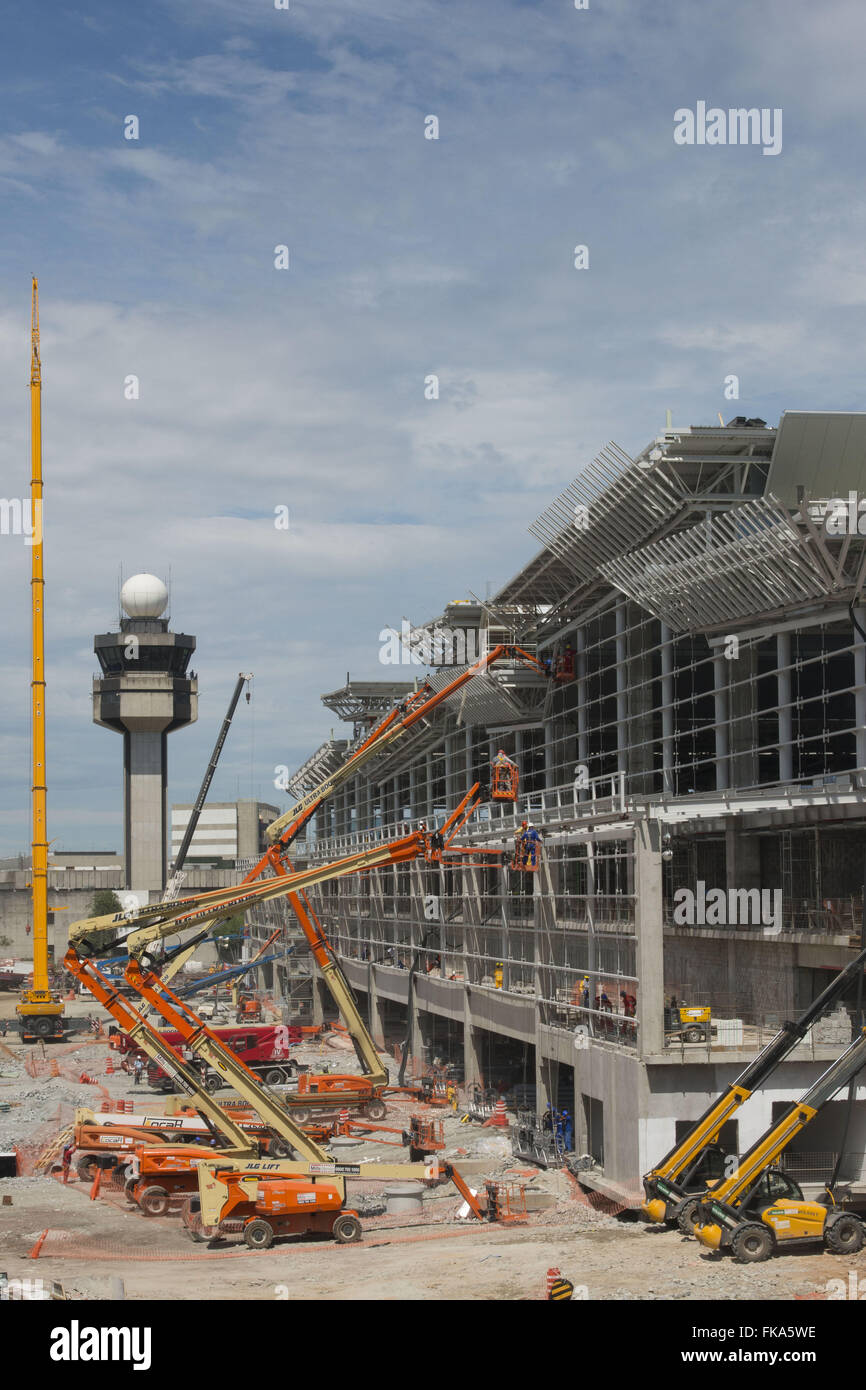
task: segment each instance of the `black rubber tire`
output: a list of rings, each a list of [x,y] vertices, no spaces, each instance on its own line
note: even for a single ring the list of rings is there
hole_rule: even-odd
[[[293,1151],[292,1147],[286,1139],[274,1135],[270,1140],[268,1146],[268,1151],[270,1157],[277,1158],[291,1158]]]
[[[161,1217],[167,1213],[169,1206],[169,1195],[163,1188],[157,1185],[152,1185],[144,1190],[140,1196],[138,1204],[143,1213],[149,1217]]]
[[[124,1186],[124,1191],[127,1202],[134,1206],[138,1206],[137,1199],[134,1195],[138,1180],[135,1176],[131,1176],[126,1179]]]
[[[272,1067],[267,1070],[264,1075],[264,1080],[267,1085],[277,1085],[283,1083],[286,1078],[286,1073],[282,1068]]]
[[[698,1210],[701,1198],[697,1197],[692,1197],[683,1202],[677,1214],[676,1223],[680,1231],[686,1236],[694,1236],[697,1222]]]
[[[698,1027],[690,1027],[685,1030],[684,1037],[686,1042],[695,1043],[704,1041],[704,1033],[702,1029]]]
[[[219,1090],[224,1084],[222,1078],[215,1073],[209,1073],[205,1079],[204,1086],[207,1092],[212,1094]]]
[[[36,1017],[31,1020],[28,1025],[28,1029],[33,1032],[36,1036],[45,1038],[49,1036],[53,1033],[55,1025],[55,1020],[50,1017]]]
[[[292,1107],[289,1112],[291,1117],[297,1124],[302,1125],[309,1123],[313,1114],[309,1107]]]
[[[255,1218],[244,1227],[244,1241],[250,1249],[267,1249],[272,1245],[274,1238],[274,1232],[269,1223],[259,1218]]]
[[[384,1102],[380,1099],[376,1098],[366,1103],[362,1108],[362,1113],[372,1121],[376,1121],[384,1119],[387,1114],[387,1108]]]
[[[345,1213],[337,1216],[332,1227],[332,1233],[335,1240],[339,1243],[354,1243],[360,1241],[362,1237],[362,1229],[361,1224],[357,1217]]]
[[[848,1254],[857,1252],[863,1247],[866,1235],[863,1224],[856,1216],[845,1213],[825,1229],[825,1243],[828,1249],[834,1253],[841,1254]]]
[[[773,1235],[769,1228],[761,1223],[747,1223],[736,1232],[731,1242],[732,1253],[738,1263],[760,1262],[768,1259],[773,1253],[775,1244]]]
[[[85,1153],[77,1157],[74,1164],[75,1170],[79,1178],[83,1182],[93,1182],[95,1175],[95,1170],[98,1165],[98,1161],[97,1156],[91,1153]]]

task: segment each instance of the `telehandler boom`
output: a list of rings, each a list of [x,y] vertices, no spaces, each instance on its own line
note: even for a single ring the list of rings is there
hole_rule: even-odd
[[[763,1086],[779,1065],[806,1036],[814,1024],[846,990],[866,966],[865,948],[848,963],[795,1022],[787,1021],[761,1052],[719,1096],[674,1147],[643,1179],[645,1201],[641,1209],[646,1218],[653,1223],[676,1222],[687,1235],[692,1230],[698,1203],[707,1189],[705,1161],[725,1122],[759,1087]]]
[[[863,1246],[866,1232],[859,1218],[835,1206],[835,1196],[828,1187],[822,1200],[812,1203],[804,1201],[802,1191],[794,1181],[774,1167],[785,1148],[818,1115],[828,1101],[866,1065],[866,1033],[862,1033],[830,1067],[740,1159],[735,1172],[701,1200],[693,1232],[701,1243],[711,1250],[730,1249],[740,1263],[766,1260],[780,1246],[821,1240],[835,1253],[854,1253]]]

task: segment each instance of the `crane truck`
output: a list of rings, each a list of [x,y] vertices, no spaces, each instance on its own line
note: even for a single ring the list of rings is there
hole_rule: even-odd
[[[818,1202],[805,1202],[800,1186],[776,1166],[782,1152],[800,1132],[810,1124],[832,1097],[866,1065],[866,1032],[862,1033],[780,1119],[771,1125],[740,1160],[736,1171],[700,1201],[693,1231],[700,1243],[711,1250],[730,1250],[738,1262],[761,1262],[779,1251],[821,1241],[832,1253],[851,1254],[860,1250],[866,1240],[866,1229],[857,1215],[838,1206],[829,1186]]]
[[[645,1198],[641,1211],[650,1222],[677,1224],[686,1235],[692,1232],[699,1203],[707,1190],[708,1160],[714,1151],[723,1125],[754,1092],[764,1085],[779,1065],[807,1035],[812,1027],[857,978],[866,966],[866,950],[862,950],[835,977],[796,1021],[786,1021],[757,1057],[738,1075],[670,1151],[643,1179]]]

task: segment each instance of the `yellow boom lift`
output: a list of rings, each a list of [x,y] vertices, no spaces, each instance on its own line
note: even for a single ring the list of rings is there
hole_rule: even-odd
[[[786,1021],[758,1056],[735,1078],[674,1147],[644,1178],[645,1201],[642,1207],[643,1215],[652,1223],[676,1223],[686,1235],[692,1232],[699,1203],[708,1190],[708,1160],[715,1147],[723,1125],[755,1091],[764,1085],[778,1066],[806,1036],[814,1024],[861,974],[866,964],[866,950],[862,950],[830,983],[796,1021]]]
[[[63,1003],[49,988],[48,964],[47,913],[48,842],[47,838],[44,637],[43,516],[42,446],[41,441],[41,368],[39,334],[38,282],[32,279],[30,403],[31,412],[31,590],[32,640],[32,933],[34,968],[31,988],[23,990],[16,1008],[21,1039],[63,1040],[64,1035]]]
[[[701,1243],[711,1250],[730,1250],[739,1262],[763,1261],[781,1249],[822,1241],[833,1253],[852,1254],[861,1249],[866,1239],[863,1223],[856,1215],[837,1206],[835,1196],[829,1186],[818,1202],[805,1202],[800,1186],[775,1166],[782,1152],[844,1085],[852,1080],[866,1063],[866,1034],[861,1034],[786,1113],[740,1159],[736,1171],[707,1194],[699,1206],[693,1232]]]

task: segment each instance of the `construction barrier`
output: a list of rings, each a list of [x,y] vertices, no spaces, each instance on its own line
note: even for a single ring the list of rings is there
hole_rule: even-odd
[[[504,1098],[500,1098],[495,1104],[493,1108],[493,1114],[484,1122],[483,1127],[489,1127],[508,1128],[508,1122]]]
[[[563,1167],[564,1156],[553,1132],[542,1128],[538,1125],[534,1113],[520,1112],[512,1136],[512,1152],[515,1157],[545,1169]]]

